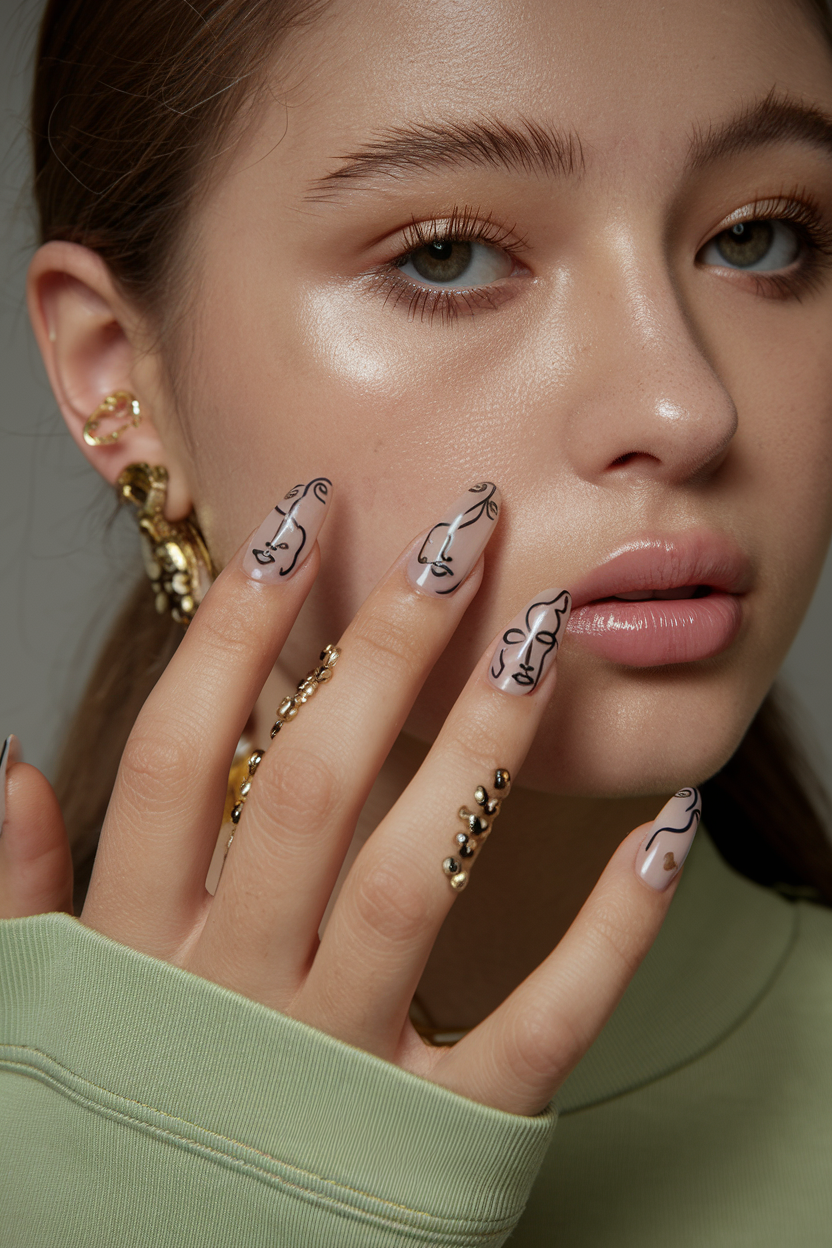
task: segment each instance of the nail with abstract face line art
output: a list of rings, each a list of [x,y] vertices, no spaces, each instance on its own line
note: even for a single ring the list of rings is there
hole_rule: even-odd
[[[276,584],[290,579],[298,570],[310,552],[325,519],[332,492],[332,482],[323,476],[292,487],[255,533],[243,558],[243,569],[251,579],[265,583]]]
[[[664,891],[679,872],[688,854],[701,818],[702,803],[699,791],[693,787],[686,787],[678,791],[664,806],[651,826],[638,851],[636,861],[636,872],[642,880],[655,890]]]
[[[482,482],[472,486],[442,517],[430,530],[418,550],[412,555],[408,565],[408,576],[414,588],[432,597],[446,596],[455,592],[473,569],[490,537],[499,516],[501,497],[499,489],[492,482]]]
[[[531,694],[537,689],[544,675],[555,658],[571,612],[571,595],[564,589],[549,589],[534,597],[511,622],[496,645],[488,670],[488,680],[497,690],[514,695]]]

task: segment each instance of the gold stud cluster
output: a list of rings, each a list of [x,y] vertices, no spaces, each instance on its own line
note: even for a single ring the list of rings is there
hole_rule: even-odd
[[[250,791],[253,777],[264,755],[264,751],[257,749],[249,757],[246,764],[245,778],[241,782],[237,799],[232,807],[229,818],[233,826],[229,839],[226,844],[223,858],[224,862],[234,838],[236,827],[240,819],[246,799]]]
[[[502,801],[510,792],[511,780],[509,772],[503,768],[494,772],[493,795],[482,785],[478,786],[473,794],[477,809],[473,811],[463,806],[458,812],[458,817],[466,827],[455,835],[455,853],[444,860],[442,866],[452,888],[458,892],[468,884],[470,864],[491,831],[493,823],[500,810]]]
[[[301,706],[307,702],[315,693],[320,685],[332,680],[333,670],[341,652],[332,644],[326,646],[320,655],[320,665],[309,672],[298,684],[296,694],[285,697],[276,711],[276,720],[271,730],[271,737],[273,740],[287,722],[295,718]]]

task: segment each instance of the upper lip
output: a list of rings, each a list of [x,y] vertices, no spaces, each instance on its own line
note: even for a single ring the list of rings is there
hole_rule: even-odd
[[[726,535],[703,530],[694,530],[681,534],[638,538],[625,545],[572,586],[573,610],[595,601],[626,593],[654,591],[699,586],[734,594],[743,593],[749,588],[752,571],[750,558]]]

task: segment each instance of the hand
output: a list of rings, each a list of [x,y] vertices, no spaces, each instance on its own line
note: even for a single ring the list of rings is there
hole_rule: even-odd
[[[474,1100],[517,1114],[539,1113],[601,1030],[661,926],[675,887],[649,887],[650,866],[635,870],[637,855],[644,857],[645,824],[620,845],[577,918],[557,948],[492,1014],[452,1048],[427,1047],[409,1021],[409,1007],[427,958],[455,894],[441,865],[452,849],[458,807],[500,768],[518,772],[557,679],[554,662],[533,694],[517,697],[497,690],[486,677],[496,641],[478,663],[421,768],[359,853],[338,896],[321,940],[318,931],[367,795],[420,690],[480,585],[480,551],[467,551],[474,568],[450,596],[415,591],[406,570],[423,551],[422,575],[452,576],[434,528],[406,550],[369,597],[342,637],[336,676],[283,728],[257,770],[214,898],[204,889],[226,794],[226,779],[238,739],[319,570],[318,545],[280,585],[250,577],[252,538],[218,577],[130,734],[109,808],[81,921],[108,937],[227,987]],[[67,838],[45,780],[18,762],[10,767],[0,869],[7,875],[1,914],[36,913],[52,869],[54,908],[67,909]],[[30,861],[44,864],[37,887],[25,887],[21,845],[31,839]],[[460,551],[454,574],[462,580],[466,552]]]

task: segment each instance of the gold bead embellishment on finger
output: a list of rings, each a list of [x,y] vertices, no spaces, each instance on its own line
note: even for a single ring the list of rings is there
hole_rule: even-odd
[[[316,692],[319,686],[332,680],[333,670],[342,652],[330,643],[321,653],[319,666],[311,670],[297,685],[297,692],[284,698],[277,710],[275,722],[271,730],[271,738],[274,739],[287,722],[295,718],[301,706],[307,702]]]
[[[252,779],[264,755],[264,751],[257,749],[250,754],[245,764],[244,777],[240,784],[237,798],[232,807],[229,816],[232,827],[231,833],[225,847],[223,858],[224,862],[235,836],[236,828],[239,822],[246,800],[251,788]]]
[[[468,884],[470,867],[480,848],[489,835],[494,821],[499,813],[502,801],[508,795],[511,785],[511,778],[507,769],[497,769],[494,774],[491,793],[484,785],[479,785],[474,792],[475,811],[463,806],[457,813],[465,829],[456,834],[454,852],[442,862],[442,868],[455,892],[461,890]]]

